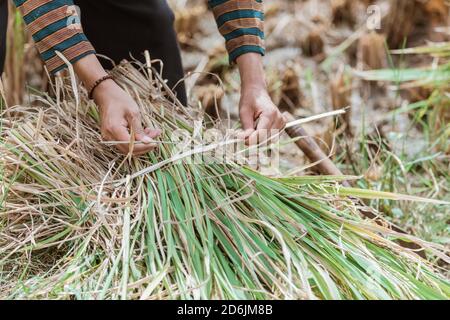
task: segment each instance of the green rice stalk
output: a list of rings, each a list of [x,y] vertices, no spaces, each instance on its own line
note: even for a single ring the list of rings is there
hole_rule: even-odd
[[[355,71],[355,73],[366,80],[373,81],[379,81],[394,82],[400,84],[404,87],[430,86],[434,88],[442,86],[448,88],[450,81],[450,42],[445,42],[443,43],[438,43],[425,46],[391,51],[393,54],[402,55],[422,55],[426,54],[435,58],[437,62],[430,67],[418,68],[396,68],[379,70],[361,71]]]
[[[342,177],[298,177],[270,178],[235,162],[194,165],[183,159],[166,163],[150,171],[144,170],[170,158],[176,145],[162,143],[158,152],[139,158],[122,158],[110,147],[100,143],[97,107],[87,100],[84,91],[78,98],[70,85],[60,91],[56,100],[46,96],[35,97],[34,105],[9,108],[8,117],[1,116],[2,133],[0,145],[3,173],[0,197],[0,298],[102,299],[449,299],[450,283],[440,275],[437,267],[393,241],[399,239],[420,243],[430,255],[449,261],[447,249],[410,236],[396,233],[386,226],[364,219],[359,213],[360,207],[352,198],[358,197],[421,201],[417,198],[341,187]],[[143,74],[130,64],[122,64],[114,70],[118,83],[137,100],[142,110],[146,126],[162,127],[162,141],[170,140],[172,132],[179,128],[194,132],[195,110],[170,102],[171,93],[150,68],[143,68]],[[212,149],[199,154],[206,158],[214,157]]]

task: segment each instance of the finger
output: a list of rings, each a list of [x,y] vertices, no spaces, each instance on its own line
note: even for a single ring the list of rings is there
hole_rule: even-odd
[[[252,113],[244,111],[241,111],[240,116],[242,127],[245,130],[254,129],[255,125],[254,120],[254,116]]]
[[[280,114],[274,121],[273,125],[272,123],[272,128],[269,133],[268,139],[269,139],[269,137],[271,142],[275,142],[279,139],[282,132],[285,126],[285,123]]]
[[[134,156],[138,156],[147,154],[156,150],[158,146],[155,144],[150,144],[146,145],[141,145],[135,146],[135,148],[133,150],[133,154]]]
[[[123,126],[119,126],[112,128],[110,135],[112,136],[110,140],[118,141],[122,141],[126,142],[130,141],[130,135],[127,128]],[[129,146],[124,144],[117,144],[116,147],[119,151],[120,153],[124,154],[128,154],[129,152]]]
[[[249,129],[245,130],[238,133],[237,135],[237,139],[245,140],[256,130],[252,128]]]
[[[157,144],[149,144],[145,145],[133,145],[132,152],[133,155],[143,155],[155,150],[157,148]],[[129,146],[127,145],[116,145],[116,147],[121,154],[128,155],[130,152]]]
[[[111,136],[112,140],[117,141],[125,142],[129,142],[130,140],[130,135],[128,130],[129,129],[124,126],[120,126],[120,125],[112,128],[109,135]]]
[[[271,128],[274,120],[273,118],[266,115],[262,115],[260,118],[255,132],[253,132],[249,138],[249,142],[252,146],[252,144],[261,143],[265,141],[269,138]]]
[[[264,130],[270,130],[274,121],[274,118],[270,116],[266,115],[263,114],[259,119],[259,122],[256,128],[257,131]]]
[[[128,121],[129,123],[130,129],[132,128],[133,133],[134,131],[134,136],[136,141],[140,141],[146,144],[148,144],[152,142],[153,141],[145,132],[144,128],[143,128],[140,115],[136,114],[130,117]]]
[[[129,151],[128,146],[122,145],[116,145],[116,149],[118,149],[119,153],[123,154],[124,155],[128,155],[129,153]]]
[[[280,116],[281,117],[277,117],[277,118],[274,122],[272,126],[272,129],[275,131],[273,132],[279,133],[279,131],[283,130],[286,124],[285,123],[282,117]]]
[[[130,135],[127,128],[123,126],[119,126],[114,128],[112,133],[114,141],[130,141]],[[133,145],[133,146],[132,150],[134,155],[147,153],[147,152],[151,151],[157,147],[157,145],[155,144],[144,144],[142,145]],[[130,151],[130,146],[125,144],[118,144],[120,145],[116,145],[117,149],[122,153],[127,155]]]
[[[161,135],[162,131],[160,129],[156,129],[146,128],[144,130],[146,135],[151,138],[153,139]]]
[[[154,143],[150,143],[148,144],[140,145],[136,145],[134,146],[133,155],[137,156],[145,154],[151,151],[154,151],[158,146],[158,144]],[[144,130],[144,134],[152,140],[150,141],[154,141],[153,139],[157,137],[161,134],[161,130],[157,129],[145,128]]]

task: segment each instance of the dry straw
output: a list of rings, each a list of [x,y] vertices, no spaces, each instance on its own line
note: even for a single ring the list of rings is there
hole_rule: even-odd
[[[409,250],[399,246],[394,240],[414,241],[424,247],[429,255],[449,261],[444,247],[401,234],[361,217],[358,204],[349,197],[422,200],[398,195],[339,187],[339,177],[302,177],[270,178],[232,162],[194,165],[184,160],[163,162],[171,157],[175,145],[161,143],[158,153],[139,158],[120,158],[111,147],[101,143],[96,107],[83,96],[77,98],[70,85],[59,89],[57,100],[41,95],[33,105],[12,107],[1,118],[1,134],[2,184],[0,194],[0,298],[105,299],[156,299],[183,298],[206,299],[214,298],[233,299],[446,299],[450,297],[450,286],[433,265]],[[193,132],[192,110],[171,102],[172,94],[151,68],[123,64],[113,71],[119,83],[137,100],[143,111],[145,124],[163,128],[162,141],[170,141],[170,133],[179,127]]]

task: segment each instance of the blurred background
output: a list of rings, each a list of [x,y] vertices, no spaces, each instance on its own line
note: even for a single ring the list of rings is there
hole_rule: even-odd
[[[404,193],[437,199],[450,200],[450,16],[450,3],[446,0],[265,0],[266,21],[265,25],[267,54],[264,60],[270,94],[280,109],[291,112],[297,117],[305,117],[337,109],[349,107],[346,115],[336,120],[331,118],[305,126],[309,132],[345,174],[365,176],[358,182],[360,187]],[[186,81],[190,102],[216,118],[230,117],[234,121],[238,121],[239,77],[236,68],[229,65],[223,39],[218,32],[213,17],[204,0],[168,0],[176,15],[176,28],[182,52],[185,72],[194,72]],[[48,77],[18,12],[11,5],[8,38],[8,48],[5,72],[2,78],[2,89],[6,101],[2,107],[30,102],[31,93],[47,91],[49,87]],[[372,204],[392,220],[414,234],[437,243],[449,245],[450,208],[432,205],[378,201]],[[283,150],[283,166],[293,174],[309,173],[308,164],[301,152],[290,147]]]

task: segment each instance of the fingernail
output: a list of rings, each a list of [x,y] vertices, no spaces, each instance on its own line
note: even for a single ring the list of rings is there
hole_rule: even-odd
[[[149,144],[153,142],[153,139],[149,138],[151,137],[145,136],[144,136],[141,141],[146,144]]]

